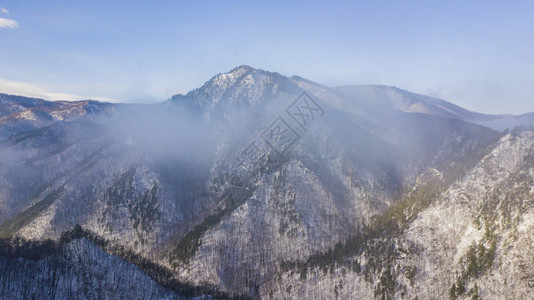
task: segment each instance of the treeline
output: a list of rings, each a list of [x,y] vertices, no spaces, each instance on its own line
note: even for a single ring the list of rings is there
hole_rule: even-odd
[[[15,258],[23,258],[31,260],[39,260],[43,258],[54,254],[59,253],[61,247],[59,243],[53,240],[47,239],[48,240],[38,241],[28,240],[17,237],[16,238],[0,239],[0,256],[12,259]]]
[[[76,225],[73,230],[69,231],[63,233],[58,241],[49,239],[41,241],[28,240],[18,237],[6,239],[0,239],[0,255],[10,259],[19,258],[23,258],[31,260],[39,260],[50,255],[59,254],[65,250],[65,246],[74,240],[84,238],[88,240],[100,248],[107,253],[119,257],[124,260],[137,266],[142,270],[161,286],[174,291],[182,297],[198,297],[204,295],[208,295],[220,299],[248,299],[248,296],[231,296],[218,290],[215,286],[197,286],[187,283],[182,282],[175,278],[173,272],[167,268],[151,261],[148,259],[121,245],[114,244],[90,231],[84,230],[80,225]]]

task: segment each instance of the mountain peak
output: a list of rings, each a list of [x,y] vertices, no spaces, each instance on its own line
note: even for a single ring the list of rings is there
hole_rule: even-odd
[[[257,70],[256,69],[248,65],[239,65],[228,72],[228,73],[241,72],[239,73],[245,72],[249,72],[255,70]]]
[[[291,79],[278,73],[253,68],[247,65],[241,65],[225,73],[219,73],[206,82],[201,87],[191,91],[185,95],[176,95],[171,98],[171,101],[186,103],[190,106],[198,107],[202,110],[213,107],[221,103],[236,105],[255,105],[268,99],[290,94],[297,94],[300,89]]]

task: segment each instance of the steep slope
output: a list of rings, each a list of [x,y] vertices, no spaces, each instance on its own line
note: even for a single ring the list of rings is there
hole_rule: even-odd
[[[304,265],[285,263],[290,269],[273,283],[266,284],[262,291],[263,297],[286,298],[362,298],[410,299],[414,298],[509,299],[530,299],[534,296],[532,266],[532,245],[534,186],[534,131],[513,132],[501,138],[486,156],[463,176],[447,187],[438,189],[436,193],[427,194],[422,198],[386,215],[389,223],[374,235],[365,235],[340,244],[325,255],[316,255]],[[421,177],[413,192],[432,182],[443,182],[443,173],[433,170],[427,176]],[[384,230],[402,224],[401,231]],[[397,219],[393,216],[400,213],[408,218]],[[402,220],[408,223],[396,223]]]
[[[461,119],[478,116],[453,105],[415,96],[414,103],[425,103],[425,110],[414,111],[402,94],[396,103],[391,95],[371,97],[348,90],[334,89],[296,77],[289,77],[241,65],[227,73],[216,75],[200,88],[157,105],[129,106],[112,114],[90,114],[22,132],[16,132],[0,143],[0,236],[6,238],[18,237],[31,240],[58,239],[77,224],[156,265],[171,270],[173,279],[197,286],[211,286],[228,295],[262,298],[333,297],[337,295],[393,298],[405,294],[425,296],[430,293],[409,280],[421,276],[421,286],[432,286],[424,280],[437,280],[435,291],[451,287],[436,272],[422,273],[423,266],[410,263],[427,244],[418,245],[407,233],[422,213],[430,211],[442,193],[480,163],[504,134]],[[292,139],[286,144],[273,139],[278,128],[283,128]],[[521,158],[526,155],[501,140],[502,148],[509,147]],[[386,93],[389,88],[381,88],[377,93]],[[350,281],[338,281],[349,275]]]
[[[0,279],[0,289],[3,298],[14,299],[26,298],[43,299],[71,299],[78,298],[93,299],[114,298],[118,295],[127,295],[132,298],[143,299],[180,299],[179,295],[161,287],[143,272],[133,265],[107,254],[86,240],[82,239],[71,242],[61,252],[38,260],[20,259],[8,259],[0,256],[0,268],[2,275]]]
[[[182,277],[224,286],[224,290],[257,295],[262,285],[276,278],[280,271],[280,261],[304,258],[318,251],[323,251],[354,234],[375,215],[380,214],[401,197],[405,186],[411,186],[415,177],[430,166],[449,172],[455,172],[454,167],[448,167],[456,160],[467,160],[470,153],[483,149],[496,140],[498,134],[484,128],[453,119],[403,113],[392,110],[385,111],[368,106],[349,111],[340,111],[334,106],[351,100],[325,87],[311,83],[307,85],[291,80],[314,96],[326,112],[324,118],[308,131],[301,144],[296,144],[290,155],[286,157],[282,164],[255,179],[252,194],[235,209],[213,215],[215,222],[204,221],[200,231],[195,234],[202,236],[193,241],[192,253],[177,251],[181,256],[173,257],[173,267],[180,272]],[[272,98],[258,96],[264,104]],[[380,122],[387,116],[390,122]],[[189,244],[178,244],[182,247]],[[184,255],[187,259],[180,260]]]
[[[170,271],[120,246],[111,244],[107,239],[85,230],[77,224],[72,231],[64,232],[58,241],[48,239],[37,241],[32,241],[18,238],[6,239],[0,239],[0,268],[3,272],[3,276],[0,280],[0,289],[2,296],[10,298],[37,298],[60,299],[85,298],[114,298],[127,296],[136,298],[165,299],[198,299],[227,298],[227,295],[219,293],[212,287],[187,285],[174,279]]]
[[[477,291],[481,298],[509,298],[521,299],[532,298],[534,294],[533,288],[532,257],[534,249],[532,242],[532,235],[534,228],[532,223],[534,194],[534,131],[513,132],[502,138],[492,152],[487,156],[464,178],[456,183],[430,208],[426,211],[411,225],[406,238],[421,250],[413,260],[421,259],[418,267],[423,271],[419,275],[422,280],[417,280],[416,293],[421,294],[436,291],[462,296]],[[433,282],[430,277],[441,278]],[[450,269],[444,272],[446,266]]]

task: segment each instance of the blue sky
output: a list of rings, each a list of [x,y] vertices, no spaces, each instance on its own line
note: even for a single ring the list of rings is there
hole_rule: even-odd
[[[490,113],[520,113],[534,110],[534,1],[503,2],[479,1],[349,1],[345,2],[291,1],[46,1],[0,1],[0,57],[0,91],[50,98],[92,98],[128,102],[151,102],[165,100],[175,93],[188,91],[199,86],[216,73],[224,72],[242,64],[290,75],[298,75],[331,86],[354,84],[386,84],[445,99],[470,109]]]

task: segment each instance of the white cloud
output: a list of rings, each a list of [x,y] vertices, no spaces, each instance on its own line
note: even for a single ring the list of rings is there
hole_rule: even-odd
[[[12,81],[0,79],[0,93],[24,96],[29,97],[39,98],[52,101],[59,100],[73,101],[91,99],[100,101],[111,102],[119,102],[119,101],[112,99],[104,97],[86,97],[72,94],[52,92],[42,88],[29,84],[21,82]]]
[[[5,14],[9,14],[9,12],[6,8],[0,7],[0,11]]]
[[[14,20],[10,19],[0,18],[0,28],[17,28],[18,26],[18,22]]]

